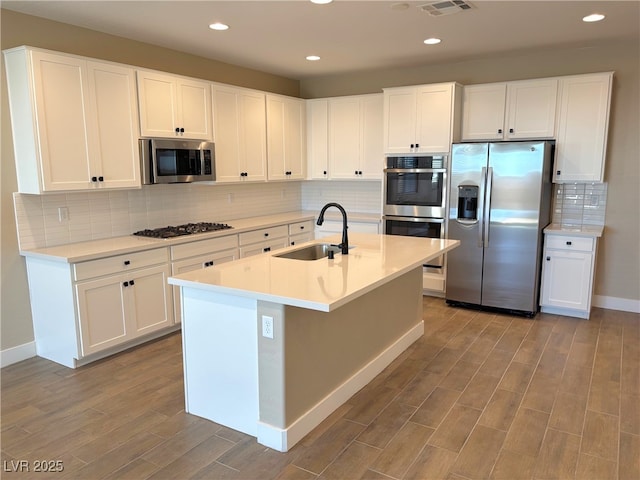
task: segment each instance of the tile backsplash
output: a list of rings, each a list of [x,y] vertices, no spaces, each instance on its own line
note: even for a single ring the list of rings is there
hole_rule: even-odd
[[[595,226],[603,226],[605,223],[605,217],[607,193],[607,183],[577,183],[573,184],[555,184],[554,188],[553,211],[552,222],[569,227],[575,227],[592,225]]]
[[[319,211],[327,202],[335,202],[339,203],[349,212],[380,214],[382,210],[382,187],[380,181],[328,181],[321,180],[317,181],[307,181],[302,184],[302,210]]]
[[[288,182],[222,185],[182,184],[145,186],[138,190],[121,190],[34,195],[14,193],[15,214],[20,248],[24,250],[127,235],[139,230],[201,221],[230,222],[235,219],[301,210],[319,211],[327,202],[339,202],[350,212],[379,214],[381,210],[381,181],[307,181],[303,182]]]
[[[224,185],[180,184],[146,186],[138,190],[118,190],[98,192],[80,192],[40,195],[14,194],[15,212],[20,249],[30,249],[128,235],[138,230],[195,222],[208,221],[225,222],[234,219],[281,213],[299,210],[301,205],[301,182],[279,182],[273,183]]]
[[[139,190],[67,193],[40,195],[14,194],[15,211],[20,249],[30,249],[126,235],[138,230],[192,222],[209,221],[227,222],[236,219],[301,210],[319,211],[327,202],[338,202],[349,212],[380,214],[382,206],[382,187],[380,181],[306,181],[251,184],[216,185],[183,184],[146,186]],[[589,183],[585,184],[554,184],[553,222],[571,227],[587,225],[604,225],[607,194],[607,183]]]

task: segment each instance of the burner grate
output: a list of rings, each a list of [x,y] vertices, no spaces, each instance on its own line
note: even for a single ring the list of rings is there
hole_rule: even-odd
[[[181,236],[222,230],[234,228],[227,224],[208,222],[200,222],[198,223],[191,223],[175,226],[170,226],[153,229],[145,229],[133,233],[133,235],[140,236],[165,239]]]

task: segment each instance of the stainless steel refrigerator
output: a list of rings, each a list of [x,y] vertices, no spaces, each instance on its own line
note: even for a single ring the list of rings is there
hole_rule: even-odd
[[[448,238],[461,240],[460,246],[448,253],[447,264],[446,303],[504,309],[534,317],[538,309],[542,248],[542,231],[550,222],[552,186],[551,177],[553,142],[541,141],[522,142],[466,143],[453,145],[450,172],[451,185],[449,203]]]

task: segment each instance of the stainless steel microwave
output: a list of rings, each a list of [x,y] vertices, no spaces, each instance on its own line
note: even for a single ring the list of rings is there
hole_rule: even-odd
[[[202,181],[215,181],[215,151],[213,143],[204,141],[161,139],[140,139],[139,144],[142,174],[142,183],[146,185],[153,184],[188,183]]]

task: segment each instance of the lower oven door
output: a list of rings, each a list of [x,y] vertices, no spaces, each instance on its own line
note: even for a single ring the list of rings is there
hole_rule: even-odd
[[[431,238],[445,238],[445,223],[444,218],[416,217],[388,216],[383,216],[383,223],[384,233],[390,235],[398,235]],[[434,273],[441,273],[444,265],[444,256],[439,256],[429,261],[429,263],[424,265],[427,272]]]

